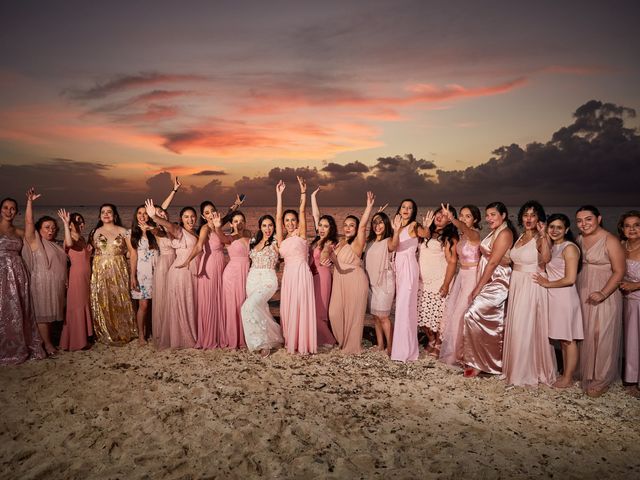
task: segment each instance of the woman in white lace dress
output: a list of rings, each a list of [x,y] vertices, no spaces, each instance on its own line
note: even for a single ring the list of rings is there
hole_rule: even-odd
[[[268,302],[278,289],[278,281],[275,269],[276,269],[279,257],[278,248],[274,238],[275,226],[275,219],[270,215],[263,215],[258,222],[260,230],[251,244],[250,256],[251,264],[246,284],[246,291],[247,297],[241,308],[242,321],[246,344],[250,351],[260,350],[261,356],[265,357],[270,354],[271,349],[277,348],[285,344],[281,328],[275,321],[270,312]]]

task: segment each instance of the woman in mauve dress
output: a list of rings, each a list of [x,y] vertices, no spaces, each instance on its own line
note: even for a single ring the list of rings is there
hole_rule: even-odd
[[[280,319],[285,341],[285,347],[289,353],[312,354],[317,352],[317,333],[315,299],[313,279],[308,263],[308,246],[306,240],[306,220],[305,216],[306,198],[306,182],[299,176],[298,181],[300,188],[300,214],[294,210],[287,210],[283,212],[283,202],[282,197],[285,187],[284,181],[280,180],[276,187],[277,202],[276,219],[276,236],[280,255],[284,260],[285,264],[282,280],[280,300]]]
[[[366,229],[374,202],[375,198],[372,192],[367,192],[367,201],[361,222],[357,217],[350,215],[345,218],[343,226],[344,238],[334,247],[331,259],[334,266],[332,293],[329,308],[329,317],[332,329],[342,353],[353,354],[360,353],[368,295],[369,284],[368,279],[363,267],[361,258],[366,242]]]
[[[505,328],[503,358],[503,374],[508,384],[536,386],[540,383],[551,386],[555,381],[557,368],[554,349],[549,340],[549,322],[548,291],[543,287],[534,281],[535,275],[544,272],[544,266],[551,258],[551,248],[549,239],[546,234],[546,215],[542,206],[538,201],[529,201],[522,206],[518,214],[518,224],[524,227],[524,231],[512,247],[510,254],[513,265],[509,288],[509,294],[505,319]]]
[[[317,341],[319,346],[332,346],[336,344],[336,340],[331,330],[328,313],[332,286],[332,274],[330,254],[334,246],[338,243],[337,232],[337,225],[334,218],[330,215],[321,215],[317,201],[317,196],[320,186],[311,194],[312,212],[316,232],[316,236],[310,245],[309,262],[314,282],[314,286],[317,326]]]
[[[511,274],[511,262],[509,253],[517,233],[508,216],[508,210],[502,202],[492,202],[485,208],[485,220],[492,232],[480,243],[481,257],[478,267],[476,285],[471,293],[472,301],[464,316],[464,351],[465,377],[475,377],[481,373],[502,374],[502,363],[505,305],[507,299]]]
[[[23,246],[24,230],[15,227],[13,223],[18,211],[18,204],[13,198],[4,198],[0,203],[0,365],[18,364],[31,359],[41,359],[46,357],[33,313],[31,301],[29,277],[21,253]]]
[[[625,354],[624,377],[627,393],[635,397],[640,397],[640,257],[640,211],[633,210],[624,213],[618,223],[618,232],[624,246],[626,259],[626,274],[620,288],[624,295],[624,308],[623,312],[624,322],[624,337],[625,341],[624,350]]]
[[[69,213],[63,209],[59,209],[58,214],[64,225],[64,246],[71,263],[69,271],[66,305],[66,314],[60,340],[60,349],[74,351],[81,350],[89,346],[88,337],[93,336],[93,330],[90,303],[90,284],[91,270],[90,265],[92,248],[81,234],[85,224],[84,218],[78,213]]]
[[[480,229],[481,213],[476,205],[464,205],[460,210],[459,220],[455,218],[447,206],[443,211],[458,230],[460,239],[456,244],[456,249],[459,268],[452,287],[446,300],[443,313],[444,325],[439,360],[449,365],[463,365],[463,339],[464,315],[471,301],[471,294],[476,284],[478,263],[480,258]]]
[[[570,220],[566,215],[557,213],[547,217],[547,234],[552,242],[551,253],[551,260],[545,265],[546,275],[537,274],[534,280],[548,291],[549,329],[548,335],[551,339],[559,341],[561,346],[563,363],[563,375],[552,385],[556,388],[566,388],[573,385],[574,377],[578,362],[578,342],[584,338],[582,312],[577,289],[575,285],[580,265],[580,258],[581,254],[570,229]]]
[[[580,347],[580,363],[579,370],[583,389],[588,396],[597,397],[605,393],[613,382],[620,378],[622,319],[622,297],[619,287],[625,273],[625,254],[618,238],[601,227],[602,217],[596,207],[588,205],[578,208],[576,215],[576,223],[581,235],[576,240],[582,251],[582,269],[578,277],[577,284],[581,303],[584,326],[584,338]]]

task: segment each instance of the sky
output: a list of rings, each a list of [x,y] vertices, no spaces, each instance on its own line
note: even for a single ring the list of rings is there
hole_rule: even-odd
[[[0,1],[0,194],[22,198],[27,187],[34,184],[47,204],[139,204],[142,197],[166,193],[177,174],[184,185],[179,204],[246,193],[248,205],[274,204],[273,186],[279,178],[295,182],[295,174],[304,174],[312,187],[322,184],[327,202],[346,205],[362,203],[367,188],[377,188],[379,197],[392,202],[408,196],[424,202],[442,201],[486,203],[498,199],[516,203],[537,196],[548,202],[617,204],[634,201],[639,188],[629,181],[629,169],[640,178],[640,150],[635,111],[640,105],[640,42],[636,41],[640,4],[636,1],[589,2],[433,1],[233,1],[25,2]],[[590,123],[591,135],[584,135],[584,122]],[[295,199],[295,184],[286,193]]]

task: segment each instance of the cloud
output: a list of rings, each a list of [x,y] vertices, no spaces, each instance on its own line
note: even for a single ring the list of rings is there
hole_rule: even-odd
[[[361,173],[369,172],[369,167],[359,161],[355,161],[344,165],[341,165],[333,162],[329,162],[326,166],[322,168],[322,171],[327,172],[334,174]]]
[[[221,176],[226,175],[228,174],[224,171],[220,170],[203,170],[193,174],[191,175],[196,176]]]

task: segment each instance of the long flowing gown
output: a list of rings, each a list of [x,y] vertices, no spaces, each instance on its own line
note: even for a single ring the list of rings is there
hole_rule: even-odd
[[[232,241],[227,247],[227,249],[230,259],[224,270],[222,278],[222,296],[224,312],[224,330],[225,346],[232,349],[239,349],[246,346],[243,329],[241,312],[241,308],[246,299],[246,284],[249,267],[249,245],[246,239],[240,238]]]
[[[554,288],[548,288],[549,304],[549,337],[556,340],[563,340],[567,341],[580,340],[584,339],[582,313],[577,289],[575,285],[571,285],[566,287]],[[565,263],[563,255],[564,250],[570,245],[577,246],[569,241],[566,241],[560,244],[552,246],[552,256],[546,267],[547,276],[550,281],[555,281],[564,278],[565,274]]]
[[[340,348],[343,352],[356,354],[361,352],[361,346],[368,295],[368,278],[363,268],[361,258],[354,253],[351,244],[345,242],[333,258],[334,270],[332,292],[329,308],[329,316],[333,332]]]
[[[169,347],[177,349],[195,347],[197,335],[197,282],[196,278],[197,270],[197,262],[192,261],[188,267],[182,268],[176,268],[185,263],[197,241],[196,237],[183,228],[180,229],[180,237],[172,240],[172,245],[175,250],[176,257],[167,274],[167,311],[165,319],[169,324]]]
[[[578,237],[577,241],[583,252],[583,267],[578,276],[577,284],[582,310],[584,325],[584,339],[580,345],[580,362],[579,369],[583,390],[601,390],[606,388],[620,377],[620,358],[622,338],[622,297],[619,290],[615,291],[601,303],[594,305],[586,302],[590,294],[602,289],[612,274],[611,264],[606,246],[607,235],[603,234],[590,248],[584,249],[582,236]]]
[[[624,378],[625,382],[640,384],[640,289],[624,295],[625,359]],[[637,260],[627,259],[625,281],[630,282],[640,282],[640,261]]]
[[[313,278],[308,263],[308,250],[307,243],[303,238],[294,235],[286,238],[280,246],[280,255],[284,260],[285,264],[283,273],[280,300],[280,318],[287,350],[290,353],[298,352],[302,354],[317,353],[317,332]]]
[[[417,298],[419,278],[419,268],[416,253],[418,246],[418,238],[413,238],[408,234],[408,229],[404,228],[399,235],[399,242],[395,257],[396,285],[396,296],[395,319],[392,348],[391,359],[404,362],[418,360],[419,348],[417,336]]]
[[[67,254],[71,263],[68,283],[65,321],[60,338],[60,348],[64,350],[75,351],[85,348],[89,345],[88,338],[93,335],[93,331],[90,302],[90,287],[91,271],[90,264],[91,248],[88,244],[81,249],[67,249]]]
[[[314,286],[317,327],[317,341],[318,345],[334,345],[336,340],[330,328],[328,312],[332,288],[332,275],[330,266],[321,265],[320,261],[321,253],[321,248],[316,247],[311,249],[309,257],[310,267],[313,276]]]
[[[449,365],[462,365],[464,353],[463,345],[464,315],[471,301],[470,297],[477,281],[477,270],[480,257],[480,246],[471,244],[466,236],[461,235],[461,239],[456,245],[456,249],[460,266],[444,306],[443,318],[445,326],[442,335],[442,342],[439,360]]]
[[[389,317],[395,295],[395,273],[393,269],[393,254],[388,250],[389,238],[380,241],[376,241],[370,242],[366,249],[365,258],[365,267],[369,280],[369,296],[368,300],[370,313],[380,318]]]
[[[509,251],[507,251],[493,272],[491,277],[471,303],[464,316],[464,364],[481,371],[492,374],[500,374],[502,370],[502,359],[505,305],[507,300],[511,273]],[[507,227],[506,222],[482,240],[480,247],[482,256],[479,263],[477,273],[477,281],[481,278],[491,255],[494,240],[503,229]]]
[[[203,250],[198,267],[197,284],[197,324],[198,322],[196,348],[211,349],[226,346],[224,326],[223,289],[223,272],[225,267],[224,246],[221,240],[214,231],[210,231],[207,242],[203,244]]]
[[[433,332],[442,332],[444,327],[443,320],[443,316],[445,300],[439,293],[440,288],[443,284],[446,273],[447,265],[443,244],[436,239],[428,239],[420,243],[418,250],[419,254],[418,259],[420,270],[420,276],[418,292],[418,327],[424,327]]]
[[[137,329],[129,287],[129,271],[126,257],[127,249],[125,238],[121,233],[111,243],[103,234],[99,234],[94,249],[94,254],[90,293],[91,303],[91,310],[95,335],[99,342],[111,345],[123,345],[137,337]]]
[[[34,317],[31,302],[29,276],[20,253],[23,243],[20,237],[0,235],[0,364],[4,365],[13,364],[18,364],[30,359],[42,359],[46,356]]]
[[[168,272],[175,259],[175,251],[172,245],[172,241],[169,237],[163,236],[156,236],[159,248],[159,255],[157,256],[153,278],[153,289],[154,295],[152,305],[152,336],[156,348],[161,349],[170,347],[170,318],[166,316],[167,304],[167,278]]]
[[[522,245],[512,247],[510,255],[513,265],[509,288],[509,298],[506,312],[503,357],[503,374],[508,384],[519,385],[536,385],[540,383],[550,385],[555,381],[557,369],[554,350],[549,340],[548,326],[549,322],[548,299],[548,290],[533,281],[533,276],[541,271],[538,262],[538,252],[535,238]]]
[[[278,348],[284,344],[284,340],[280,326],[276,323],[270,311],[268,302],[278,290],[278,281],[275,269],[279,258],[274,243],[257,252],[254,248],[250,251],[251,267],[248,274],[246,286],[247,297],[241,308],[241,314],[246,344],[250,351]]]

